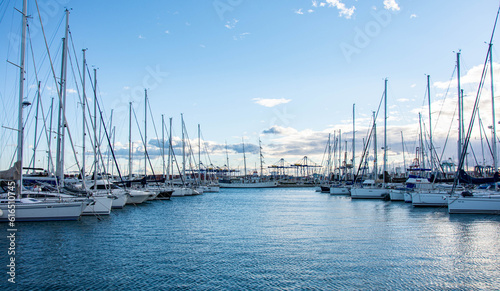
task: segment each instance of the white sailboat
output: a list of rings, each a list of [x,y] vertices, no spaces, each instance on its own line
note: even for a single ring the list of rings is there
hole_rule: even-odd
[[[90,204],[91,200],[80,201],[76,202],[45,202],[32,198],[21,198],[23,192],[24,192],[22,180],[23,175],[22,171],[24,136],[23,108],[29,104],[24,102],[23,98],[24,94],[25,66],[25,51],[27,23],[27,0],[23,0],[22,19],[21,57],[19,67],[20,71],[19,102],[18,128],[17,161],[11,169],[0,173],[0,179],[7,180],[8,189],[0,201],[0,221],[29,221],[78,220],[84,208]],[[60,99],[62,94],[59,94]]]
[[[260,152],[261,168],[261,173],[260,177],[255,171],[254,175],[247,177],[246,158],[244,146],[244,140],[241,146],[243,146],[244,168],[244,176],[238,179],[232,179],[223,181],[219,181],[220,188],[273,188],[278,186],[278,182],[270,180],[264,180],[262,177],[262,152]]]
[[[386,172],[387,150],[387,136],[386,132],[387,126],[386,121],[387,123],[387,79],[385,79],[384,100],[384,145],[383,178],[383,182],[381,186],[374,180],[366,180],[362,183],[361,187],[353,187],[351,190],[351,198],[358,199],[382,199],[386,198],[389,194],[389,190],[385,186]],[[374,139],[375,157],[376,161],[376,133]],[[375,163],[375,178],[377,178],[376,170],[377,166]],[[374,115],[374,128],[375,126],[375,117]]]

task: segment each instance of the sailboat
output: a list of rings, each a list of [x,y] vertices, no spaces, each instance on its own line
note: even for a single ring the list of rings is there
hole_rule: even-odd
[[[23,175],[22,171],[23,157],[24,134],[23,111],[24,107],[29,106],[29,102],[23,101],[24,91],[25,67],[25,59],[27,20],[27,0],[23,0],[22,21],[21,55],[19,67],[20,73],[18,129],[17,160],[12,168],[8,170],[0,172],[0,179],[6,181],[7,187],[2,187],[0,197],[0,222],[12,221],[46,221],[69,220],[78,220],[82,213],[83,209],[93,202],[90,198],[83,201],[62,202],[60,201],[54,202],[44,202],[34,198],[22,198],[22,194],[27,191],[23,187]]]
[[[498,191],[498,185],[495,179],[498,177],[496,139],[496,130],[494,94],[493,64],[492,57],[492,42],[500,10],[500,8],[498,9],[488,49],[488,53],[485,62],[479,87],[480,89],[485,76],[485,69],[489,59],[490,68],[491,88],[492,112],[492,140],[493,156],[494,182],[493,184],[489,186],[491,190],[486,189],[486,190],[467,192],[463,192],[459,195],[448,198],[448,211],[450,214],[457,213],[490,214],[500,214],[500,194]],[[458,169],[457,177],[460,175],[461,166],[463,163],[464,154],[462,154]],[[467,145],[470,138],[470,133],[472,125],[472,121],[469,127],[469,131],[465,140],[465,145]],[[478,89],[478,94],[476,97],[476,102],[473,110],[477,109],[478,100],[480,91]]]
[[[351,198],[356,199],[381,199],[385,198],[389,196],[389,190],[385,186],[386,171],[387,149],[387,136],[386,132],[387,126],[386,122],[387,120],[387,79],[385,79],[384,100],[385,109],[384,112],[384,151],[383,182],[381,186],[378,185],[375,180],[371,180],[371,179],[363,181],[361,187],[353,187],[351,190]],[[376,133],[374,139],[375,157],[376,161]],[[375,165],[375,179],[377,178],[376,171],[377,165]],[[375,121],[376,117],[374,115],[374,128],[376,124]]]
[[[244,144],[244,139],[242,145],[243,150],[244,166],[244,175],[238,179],[234,179],[224,180],[219,181],[220,188],[273,188],[278,186],[278,182],[271,180],[266,180],[263,178],[262,155],[262,147],[260,146],[260,153],[261,171],[260,176],[255,172],[250,178],[247,174],[246,159]],[[260,139],[258,144],[260,145]]]

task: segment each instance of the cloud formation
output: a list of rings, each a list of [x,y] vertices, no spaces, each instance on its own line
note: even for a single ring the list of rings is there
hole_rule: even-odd
[[[386,10],[398,11],[401,9],[395,0],[384,0],[383,3]]]
[[[290,103],[291,99],[279,98],[281,99],[269,99],[255,98],[253,99],[252,99],[255,103],[266,107],[273,107],[282,104]]]

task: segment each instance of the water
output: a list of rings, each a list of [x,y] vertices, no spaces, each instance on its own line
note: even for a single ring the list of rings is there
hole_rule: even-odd
[[[199,196],[174,198],[170,201],[155,201],[114,211],[99,222],[95,217],[84,217],[78,222],[23,223],[18,226],[16,285],[8,283],[4,270],[0,289],[45,290],[114,290],[118,289],[145,290],[395,290],[490,290],[500,288],[500,217],[484,215],[449,215],[444,208],[418,209],[404,203],[373,200],[356,200],[319,193],[310,188],[298,189],[222,189],[220,193],[207,193]],[[3,238],[0,242],[0,258],[3,266],[7,263],[7,243]],[[2,232],[8,226],[1,224]]]

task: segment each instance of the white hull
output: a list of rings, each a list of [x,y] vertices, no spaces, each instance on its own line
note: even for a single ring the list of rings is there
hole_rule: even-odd
[[[406,192],[404,195],[404,199],[405,203],[412,203],[412,193],[410,192]]]
[[[461,197],[463,196],[452,197],[448,199],[448,210],[450,214],[500,214],[500,195],[487,195],[483,196]]]
[[[72,220],[78,220],[80,217],[84,208],[88,205],[88,202],[81,201],[79,202],[49,202],[29,203],[15,202],[15,221],[49,221]],[[8,215],[9,213],[8,203],[2,203],[0,205],[0,222],[4,222],[9,221]]]
[[[349,188],[345,187],[330,187],[330,194],[333,195],[349,195],[350,193],[350,192]]]
[[[448,206],[448,199],[450,196],[449,192],[442,191],[424,192],[418,191],[412,192],[412,205],[422,207],[444,207]]]
[[[390,200],[393,201],[405,201],[405,195],[406,191],[400,190],[391,189],[389,193],[390,195]]]
[[[114,198],[106,196],[91,196],[91,197],[95,202],[90,204],[83,210],[82,215],[109,215],[111,211],[112,205]]]
[[[269,181],[265,182],[251,182],[245,183],[237,182],[227,183],[219,182],[220,188],[271,188],[276,187],[278,186],[278,182],[272,181]]]
[[[188,196],[199,195],[200,193],[193,189],[189,188],[175,188],[173,194],[172,192],[172,197],[179,197]]]
[[[352,188],[351,191],[351,198],[358,199],[382,199],[389,195],[389,191],[388,189],[378,188]]]
[[[129,190],[129,195],[130,195],[127,200],[126,204],[138,204],[142,203],[148,199],[149,197],[149,193],[143,191],[135,190]]]
[[[220,187],[218,186],[206,186],[206,188],[205,192],[212,193],[216,193],[220,192]]]
[[[122,193],[113,193],[112,195],[118,198],[116,199],[114,199],[112,203],[112,209],[120,209],[124,207],[128,199],[129,196],[130,195],[124,192]]]

